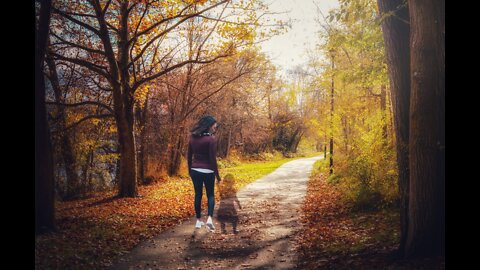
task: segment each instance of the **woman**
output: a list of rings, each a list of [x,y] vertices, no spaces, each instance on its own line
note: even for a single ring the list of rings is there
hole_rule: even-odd
[[[198,121],[190,131],[191,133],[188,149],[188,167],[190,176],[193,182],[195,193],[195,200],[194,204],[197,220],[195,228],[200,228],[204,224],[201,220],[201,205],[203,185],[205,185],[208,202],[208,218],[206,224],[209,230],[213,231],[215,227],[212,220],[214,206],[215,202],[214,197],[214,188],[215,176],[220,183],[221,179],[217,168],[216,151],[216,142],[215,138],[212,134],[215,132],[217,124],[215,118],[211,116],[204,116]]]

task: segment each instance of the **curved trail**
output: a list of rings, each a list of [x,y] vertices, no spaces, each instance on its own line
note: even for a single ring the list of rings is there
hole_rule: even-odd
[[[300,208],[307,189],[307,182],[314,162],[323,157],[317,157],[298,159],[285,163],[273,172],[246,186],[236,194],[241,208],[232,202],[225,202],[216,205],[214,217],[215,232],[208,232],[206,228],[194,230],[195,218],[193,217],[179,225],[168,230],[156,237],[138,245],[138,246],[109,269],[258,269],[294,269],[295,258],[294,235],[300,227],[299,218]],[[234,220],[223,220],[225,225],[225,231],[222,231],[220,222],[216,218],[219,206],[222,207],[235,205],[234,212],[236,216]],[[237,227],[238,233],[234,234],[231,227],[238,220]]]

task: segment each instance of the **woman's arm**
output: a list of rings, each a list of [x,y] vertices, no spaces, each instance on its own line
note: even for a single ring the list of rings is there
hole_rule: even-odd
[[[187,156],[188,166],[188,171],[190,175],[190,171],[192,166],[192,157],[193,153],[192,152],[191,141],[189,141],[188,146]]]
[[[216,156],[217,144],[215,137],[212,136],[212,139],[209,146],[209,163],[213,165],[213,170],[218,181],[222,181],[221,180],[218,170],[217,160]]]
[[[238,204],[236,205],[240,208],[238,209],[242,209],[240,202],[235,194],[235,198],[234,201]]]

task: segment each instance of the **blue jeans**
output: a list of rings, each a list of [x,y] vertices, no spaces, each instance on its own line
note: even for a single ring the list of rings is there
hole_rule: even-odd
[[[214,194],[214,189],[215,173],[204,173],[193,170],[189,171],[193,182],[195,193],[195,197],[194,204],[196,216],[197,218],[201,218],[201,203],[203,191],[203,185],[205,184],[207,198],[208,200],[208,215],[213,217],[214,203],[215,205]]]

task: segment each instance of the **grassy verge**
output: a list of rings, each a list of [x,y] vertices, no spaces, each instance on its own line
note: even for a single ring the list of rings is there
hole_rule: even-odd
[[[222,175],[231,174],[235,177],[235,186],[236,190],[240,190],[242,188],[246,185],[254,181],[259,178],[272,172],[277,168],[283,164],[294,159],[295,158],[288,158],[275,161],[268,161],[242,164],[238,166],[222,169]]]
[[[312,176],[309,182],[306,196],[302,210],[302,218],[303,228],[298,240],[300,244],[299,267],[303,269],[314,269],[318,267],[348,269],[378,269],[387,265],[388,258],[382,252],[383,256],[371,256],[381,251],[392,252],[398,243],[399,237],[398,213],[393,210],[383,210],[382,212],[354,213],[346,205],[339,190],[333,185],[327,183],[326,176],[322,173],[317,173]]]
[[[444,260],[440,259],[417,261],[401,261],[396,257],[400,234],[399,213],[398,208],[387,208],[370,211],[355,211],[345,201],[345,196],[337,186],[329,182],[323,162],[319,161],[313,166],[321,169],[314,170],[310,179],[301,215],[302,228],[297,238],[299,255],[297,265],[298,269],[444,269]]]
[[[128,252],[141,241],[151,238],[165,230],[194,215],[193,202],[193,189],[190,178],[173,178],[146,186],[139,186],[139,198],[116,198],[114,192],[99,193],[91,198],[73,201],[56,203],[56,215],[57,232],[35,237],[35,269],[103,269],[109,266],[120,256]],[[270,161],[259,161],[237,162],[238,166],[219,169],[223,176],[229,173],[233,174],[237,180],[236,187],[240,189],[247,184],[271,172],[284,163],[297,158],[283,158]],[[215,199],[219,200],[218,192]]]

